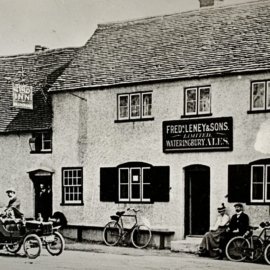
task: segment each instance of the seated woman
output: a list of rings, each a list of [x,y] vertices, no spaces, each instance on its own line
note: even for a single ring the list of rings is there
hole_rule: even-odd
[[[223,202],[221,206],[217,208],[218,212],[218,214],[216,222],[214,226],[210,227],[210,231],[205,234],[200,245],[199,251],[199,255],[202,256],[211,256],[213,250],[219,250],[220,242],[221,239],[226,230],[226,227],[229,223],[230,218],[226,213],[225,215],[226,209]]]

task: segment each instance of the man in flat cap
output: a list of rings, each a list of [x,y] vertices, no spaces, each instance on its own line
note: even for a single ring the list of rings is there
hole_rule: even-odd
[[[6,191],[8,198],[9,196],[9,201],[7,206],[5,210],[6,214],[10,216],[12,218],[22,218],[22,213],[20,211],[20,202],[16,195],[16,192],[14,188],[8,188]]]

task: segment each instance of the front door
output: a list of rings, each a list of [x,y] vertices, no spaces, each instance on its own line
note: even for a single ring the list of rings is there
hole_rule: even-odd
[[[52,216],[52,180],[51,176],[37,176],[33,179],[35,194],[35,216],[36,218],[40,216],[41,214],[42,219],[47,222],[48,218]]]
[[[209,167],[201,165],[193,165],[185,168],[185,235],[202,235],[209,230],[210,210],[210,171]]]

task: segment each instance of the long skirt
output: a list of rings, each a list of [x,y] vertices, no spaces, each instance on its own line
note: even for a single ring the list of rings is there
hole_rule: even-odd
[[[219,228],[215,231],[211,231],[206,233],[204,236],[200,245],[200,249],[203,249],[210,252],[212,250],[220,247],[220,241],[221,237],[223,237],[225,230],[225,228]]]

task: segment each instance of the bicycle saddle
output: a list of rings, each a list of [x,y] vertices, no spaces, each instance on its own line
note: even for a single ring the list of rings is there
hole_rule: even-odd
[[[118,211],[117,210],[116,215],[120,217],[121,216],[126,212],[124,211]]]

